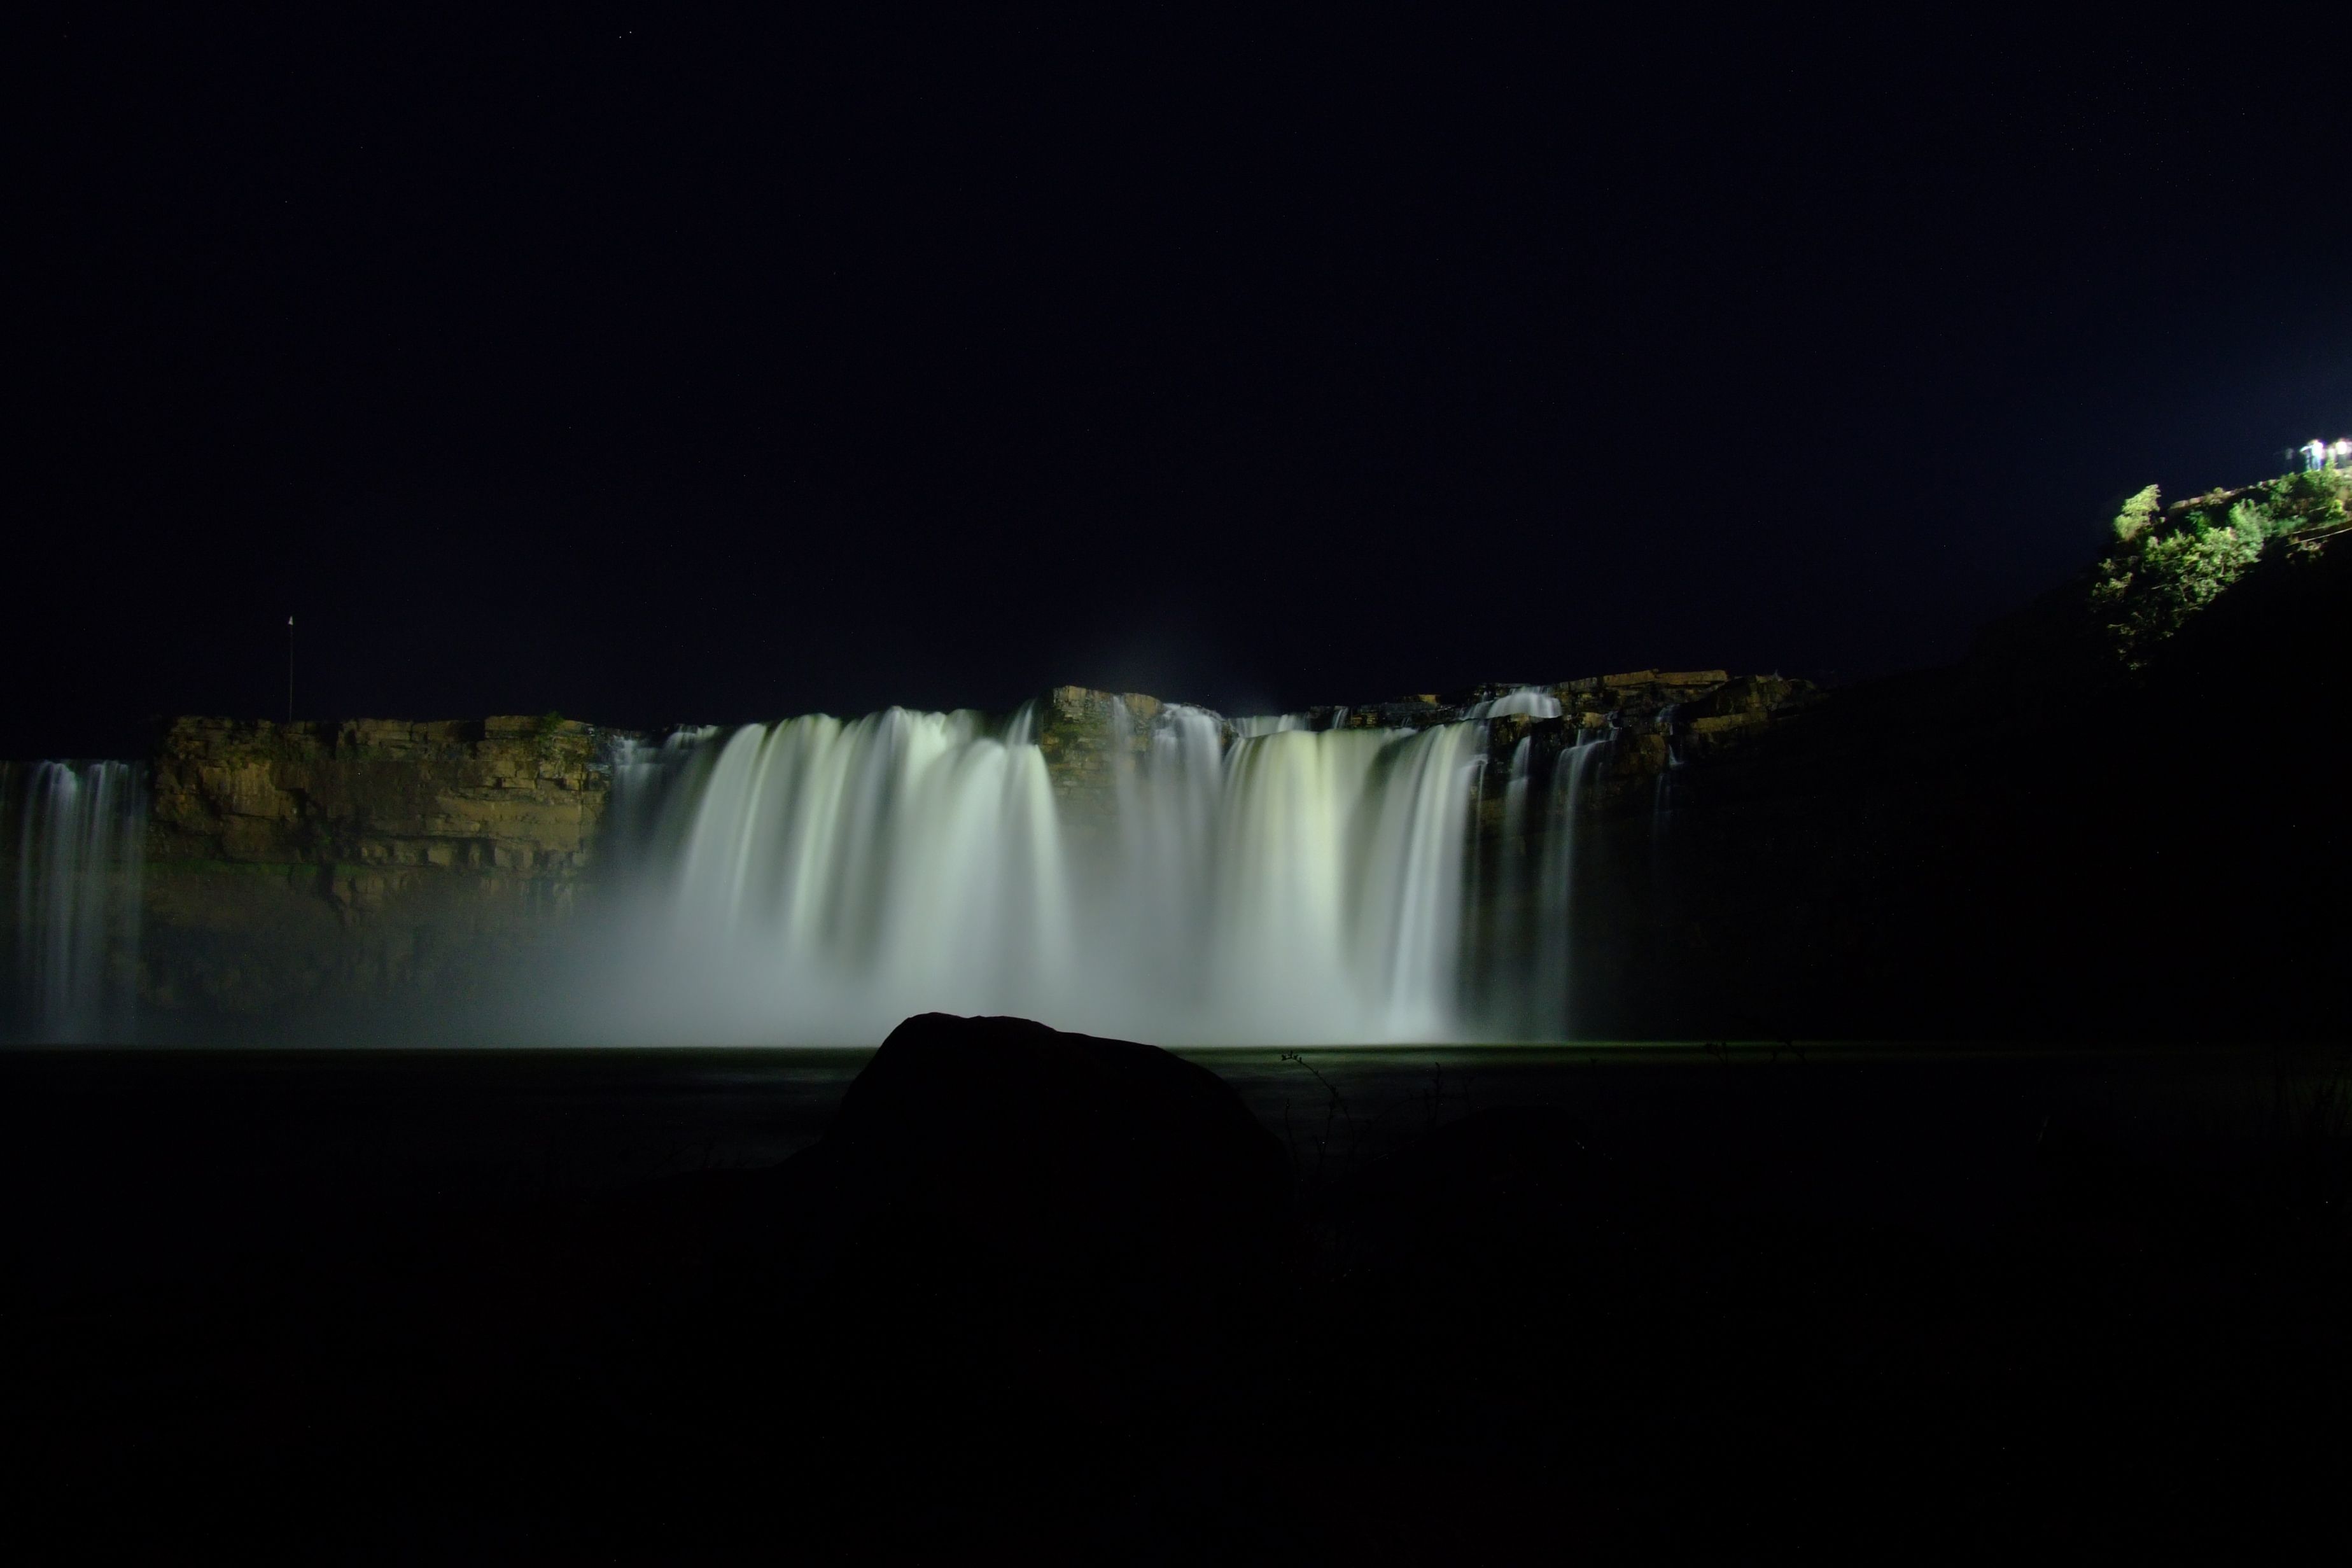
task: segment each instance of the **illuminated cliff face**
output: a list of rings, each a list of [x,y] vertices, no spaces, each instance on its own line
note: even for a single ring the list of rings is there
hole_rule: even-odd
[[[1189,1043],[1557,1037],[1574,1025],[1575,823],[1593,814],[1647,818],[1670,755],[1725,745],[1767,720],[1788,685],[1644,671],[1627,676],[1255,718],[1062,687],[1006,721],[908,710],[675,732],[657,743],[556,717],[286,725],[186,718],[169,726],[151,764],[79,764],[117,785],[108,855],[16,854],[10,1036],[127,1038],[132,996],[152,1037],[488,1040],[869,1043],[912,1012],[1016,1012],[1072,1027]],[[29,830],[24,770],[9,790],[12,852],[56,835]],[[113,988],[106,1022],[75,997],[100,973]]]
[[[551,717],[418,723],[381,720],[286,726],[188,718],[168,728],[151,767],[153,806],[147,830],[141,992],[151,1026],[187,1016],[263,1021],[306,1008],[369,1005],[401,997],[438,1004],[453,1021],[466,1017],[517,957],[562,930],[580,901],[612,789],[592,727]]]

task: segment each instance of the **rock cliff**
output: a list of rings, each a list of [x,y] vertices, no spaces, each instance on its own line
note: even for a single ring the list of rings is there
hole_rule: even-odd
[[[592,844],[611,796],[610,770],[599,763],[601,733],[591,726],[551,716],[446,722],[355,721],[330,726],[183,718],[167,728],[152,763],[142,956],[143,1001],[163,1012],[272,1013],[318,1003],[471,988],[487,970],[571,911],[591,862]]]

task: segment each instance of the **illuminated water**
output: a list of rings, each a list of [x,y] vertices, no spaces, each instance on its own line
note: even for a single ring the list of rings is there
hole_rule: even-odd
[[[1465,968],[1465,907],[1487,741],[1483,719],[1411,730],[1310,730],[1299,717],[1234,721],[1180,706],[1119,733],[1110,785],[1097,805],[1059,801],[1025,716],[997,728],[972,715],[887,711],[851,722],[814,716],[674,743],[664,763],[628,775],[615,810],[646,819],[614,963],[596,986],[598,1016],[628,1037],[818,1044],[871,1042],[917,1011],[1022,1014],[1070,1028],[1174,1043],[1443,1041],[1489,1027],[1495,999],[1475,994]],[[1547,790],[1540,809],[1565,809],[1566,787]],[[1566,986],[1564,962],[1546,966],[1546,983]],[[1565,877],[1557,856],[1527,874]]]
[[[1457,721],[1414,729],[1346,728],[1330,714],[1234,719],[1180,705],[1133,717],[1114,702],[1108,746],[1083,788],[1059,795],[1028,711],[1006,721],[894,709],[850,721],[820,715],[732,730],[685,729],[654,744],[623,740],[607,755],[614,789],[582,915],[467,998],[385,999],[383,1020],[346,1013],[329,1026],[346,1043],[435,1022],[455,1043],[869,1045],[919,1011],[1024,1015],[1067,1028],[1173,1045],[1346,1044],[1562,1038],[1575,1021],[1569,948],[1580,794],[1611,745],[1605,736],[1553,757],[1524,740],[1488,777],[1492,724],[1558,718],[1558,699],[1529,689],[1488,700]],[[5,845],[14,855],[10,1039],[120,1042],[133,1039],[146,799],[137,764],[45,763],[6,771]]]
[[[118,762],[43,762],[0,770],[0,801],[13,834],[15,1008],[21,1016],[9,1020],[9,1035],[39,1042],[129,1037],[133,1009],[146,805],[141,768]]]

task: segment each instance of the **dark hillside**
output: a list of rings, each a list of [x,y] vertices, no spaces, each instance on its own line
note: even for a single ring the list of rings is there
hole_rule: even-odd
[[[2352,1028],[2337,960],[2352,930],[2347,910],[2346,741],[2352,706],[2340,669],[2352,599],[2352,549],[2335,530],[2315,540],[2277,542],[2131,671],[2113,653],[2078,581],[1995,628],[1965,665],[1846,689],[1677,780],[1677,808],[1664,832],[1650,818],[1612,823],[1612,876],[1593,894],[1631,908],[1638,883],[1654,883],[1647,930],[1582,929],[1587,942],[1613,937],[1624,963],[1587,966],[1620,983],[1596,996],[1582,1032],[1746,1036],[2337,1037]]]

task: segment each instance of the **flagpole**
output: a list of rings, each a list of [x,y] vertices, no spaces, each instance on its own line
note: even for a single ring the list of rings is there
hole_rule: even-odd
[[[287,661],[288,675],[287,692],[287,722],[289,729],[293,721],[294,702],[294,620],[290,614],[288,618]]]

